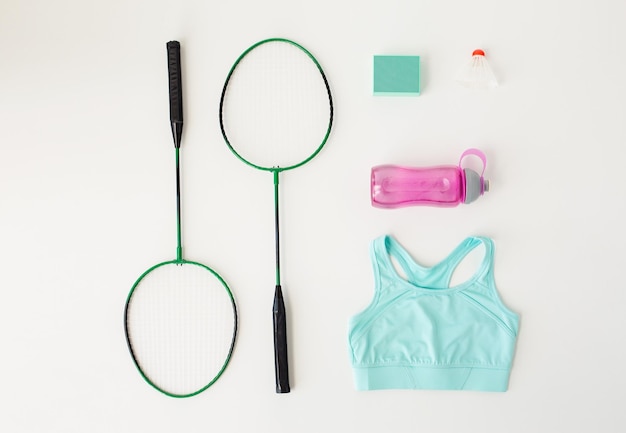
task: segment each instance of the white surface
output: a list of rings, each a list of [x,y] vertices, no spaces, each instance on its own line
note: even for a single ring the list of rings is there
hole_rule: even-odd
[[[626,291],[623,277],[625,197],[623,162],[625,158],[626,68],[624,53],[626,5],[612,0],[569,3],[555,0],[447,2],[425,1],[184,1],[3,1],[0,5],[0,241],[0,328],[2,333],[0,430],[9,432],[254,431],[265,432],[380,431],[464,432],[618,432],[626,426],[624,357]],[[496,242],[496,280],[504,301],[523,318],[509,392],[502,394],[414,391],[354,392],[346,345],[347,320],[370,301],[373,283],[368,253],[369,241],[383,233],[392,233],[423,263],[434,263],[470,234],[490,235]],[[122,313],[126,296],[135,279],[152,264],[175,257],[173,150],[168,121],[165,41],[179,39],[183,47],[185,118],[183,182],[185,256],[215,268],[234,290],[240,314],[239,338],[230,366],[216,385],[197,397],[178,401],[158,394],[141,379],[131,361],[123,338]],[[289,314],[292,393],[274,394],[271,312],[273,288],[272,176],[244,166],[228,151],[219,132],[217,113],[221,86],[234,59],[252,43],[274,35],[297,40],[316,55],[329,77],[336,104],[335,126],[327,146],[312,163],[281,177],[283,280]],[[384,211],[369,206],[369,167],[383,162],[420,166],[455,163],[462,150],[473,145],[486,151],[493,192],[470,205],[453,209],[418,208]],[[419,54],[422,59],[422,94],[415,98],[372,97],[371,68],[373,54]],[[453,83],[454,75],[475,48],[484,48],[501,86],[487,94],[468,91]]]

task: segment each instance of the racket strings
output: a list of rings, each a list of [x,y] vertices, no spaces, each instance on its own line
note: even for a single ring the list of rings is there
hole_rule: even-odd
[[[228,141],[235,152],[247,162],[264,168],[289,167],[307,160],[323,143],[328,132],[331,115],[331,109],[327,87],[319,68],[306,52],[292,44],[276,41],[258,46],[242,57],[232,71],[225,91],[221,109],[222,124]]]
[[[135,286],[127,310],[127,332],[133,356],[141,372],[153,385],[167,393],[175,395],[187,395],[202,390],[218,377],[228,361],[232,347],[236,317],[231,296],[223,283],[209,269],[197,264],[186,263],[182,266],[171,263],[158,267],[147,273]]]

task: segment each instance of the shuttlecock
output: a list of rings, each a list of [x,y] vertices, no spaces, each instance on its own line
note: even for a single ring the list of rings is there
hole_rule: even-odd
[[[498,86],[498,83],[485,56],[484,51],[480,49],[475,49],[470,60],[459,72],[456,78],[457,82],[466,87],[475,88],[494,88]]]

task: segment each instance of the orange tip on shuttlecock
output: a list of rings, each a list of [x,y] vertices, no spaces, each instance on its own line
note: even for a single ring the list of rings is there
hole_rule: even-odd
[[[473,51],[470,61],[459,71],[456,80],[458,82],[465,87],[476,88],[494,88],[498,86],[498,83],[485,56],[485,52],[479,48]]]

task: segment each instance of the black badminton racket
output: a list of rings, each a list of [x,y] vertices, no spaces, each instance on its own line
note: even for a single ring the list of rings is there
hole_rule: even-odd
[[[254,168],[272,173],[274,184],[275,246],[276,257],[275,266],[276,277],[273,310],[276,387],[277,394],[290,392],[288,365],[286,316],[281,282],[279,224],[279,176],[281,172],[294,169],[307,163],[318,154],[327,141],[333,123],[333,106],[330,88],[321,66],[312,54],[296,42],[280,38],[272,38],[255,43],[240,55],[228,73],[221,96],[219,114],[221,131],[228,147],[241,161]]]
[[[184,260],[181,236],[180,149],[183,126],[183,108],[180,45],[178,41],[169,41],[167,45],[169,81],[170,117],[175,149],[176,177],[177,247],[176,259],[157,264],[142,274],[133,286],[126,301],[124,322],[126,338],[132,358],[142,377],[152,386],[166,395],[174,397],[189,397],[200,393],[213,384],[221,375],[229,362],[234,346],[237,330],[237,314],[235,302],[231,291],[223,278],[205,264]]]

